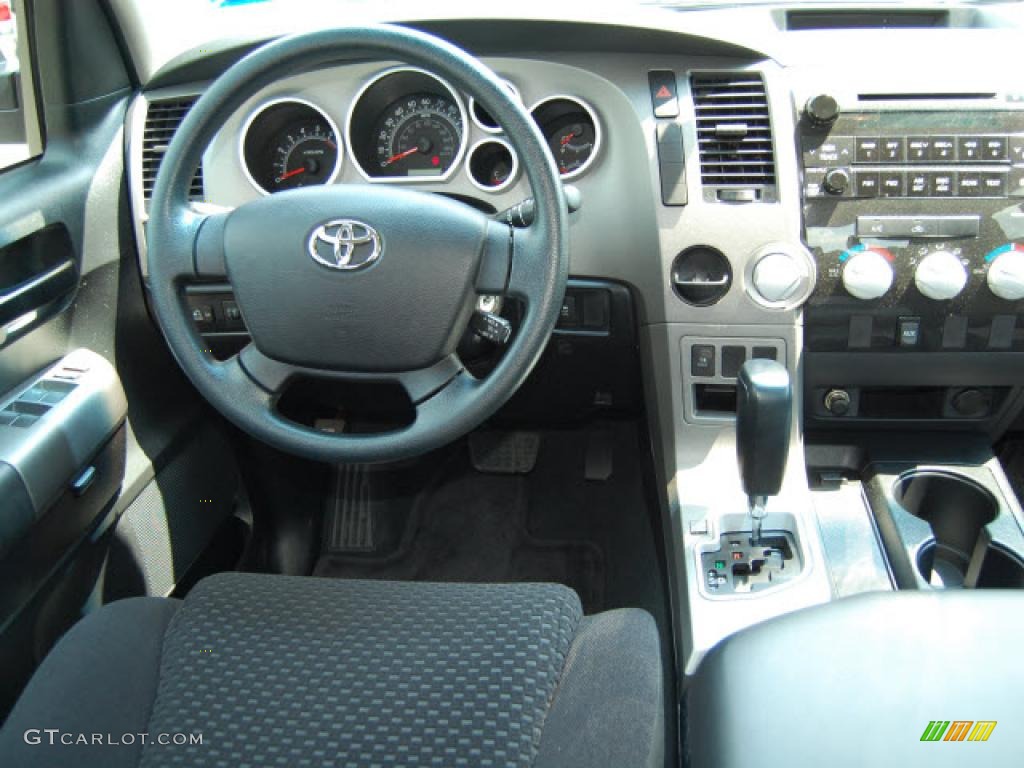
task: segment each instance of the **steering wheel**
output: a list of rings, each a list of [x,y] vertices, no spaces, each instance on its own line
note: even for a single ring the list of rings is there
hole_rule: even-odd
[[[211,84],[182,122],[162,162],[151,201],[147,242],[152,307],[173,355],[200,393],[233,423],[256,438],[285,451],[323,462],[376,462],[415,456],[450,442],[486,420],[517,390],[541,355],[559,314],[568,274],[567,208],[556,166],[534,121],[493,71],[462,50],[428,34],[390,24],[322,30],[278,39],[247,55]],[[383,185],[347,184],[295,189],[260,198],[227,212],[204,216],[188,203],[188,187],[206,146],[229,117],[255,93],[285,76],[350,59],[375,58],[405,62],[438,74],[479,101],[502,126],[521,158],[536,203],[533,223],[517,230],[471,207],[442,196]],[[416,407],[413,423],[392,431],[370,435],[325,433],[291,421],[278,412],[277,404],[288,383],[301,376],[401,384]],[[467,372],[455,351],[478,294],[503,294],[523,302],[523,320],[498,366],[484,379]],[[207,355],[184,304],[184,284],[207,280],[229,281],[252,340],[241,352],[224,362]]]

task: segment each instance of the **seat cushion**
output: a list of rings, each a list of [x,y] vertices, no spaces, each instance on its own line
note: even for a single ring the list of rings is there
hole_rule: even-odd
[[[156,685],[116,678],[105,681],[111,691],[123,687],[132,712],[103,701],[103,712],[70,721],[76,730],[126,732],[119,723],[150,735],[143,747],[105,746],[77,750],[75,765],[110,765],[111,749],[123,765],[161,766],[480,765],[594,765],[581,745],[564,748],[572,733],[599,722],[592,732],[629,751],[629,765],[659,765],[663,757],[664,729],[657,633],[649,616],[637,610],[617,611],[584,620],[576,593],[557,585],[474,585],[352,581],[231,573],[201,581],[176,611],[166,607],[159,619],[166,625],[160,643],[139,643],[138,652]],[[139,623],[160,625],[141,610],[154,602],[135,600],[107,607],[80,623],[45,662],[0,734],[0,750],[27,765],[52,764],[72,756],[52,753],[68,747],[24,744],[24,729],[51,727],[48,715],[60,713],[64,700],[52,685],[39,689],[37,679],[81,681],[69,671],[86,661],[85,641],[102,657],[112,645],[109,616],[138,613]],[[632,650],[608,646],[607,638],[638,643],[632,665],[624,663]],[[158,734],[187,734],[186,743],[159,744]],[[100,663],[88,681],[95,686],[113,669]],[[635,700],[628,700],[636,667],[641,667]],[[91,695],[83,691],[73,698],[81,708]],[[628,703],[602,699],[626,693]]]

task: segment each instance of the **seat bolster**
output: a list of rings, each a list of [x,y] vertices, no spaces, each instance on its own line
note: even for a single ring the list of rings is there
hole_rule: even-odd
[[[114,739],[146,732],[158,684],[161,648],[165,629],[178,608],[180,601],[160,598],[132,598],[114,602],[88,615],[71,628],[43,661],[0,731],[0,753],[7,768],[64,765],[80,768],[134,768],[141,758],[142,746],[137,737],[133,745],[59,744],[60,736],[54,734],[55,746],[49,744],[51,737],[44,729],[56,729],[62,734],[109,735]],[[37,737],[42,743],[31,744]]]
[[[641,609],[618,609],[585,618],[579,628],[566,659],[565,667],[544,725],[535,768],[591,768],[595,766],[628,766],[639,768],[664,765],[666,726],[664,708],[663,675],[659,636],[654,619]]]

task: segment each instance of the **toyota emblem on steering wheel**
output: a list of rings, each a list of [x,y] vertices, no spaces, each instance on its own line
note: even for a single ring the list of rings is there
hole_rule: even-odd
[[[336,219],[320,225],[313,230],[308,243],[309,254],[315,261],[326,267],[338,270],[355,270],[370,266],[380,258],[382,247],[382,242],[379,234],[374,228],[360,221],[348,219]]]

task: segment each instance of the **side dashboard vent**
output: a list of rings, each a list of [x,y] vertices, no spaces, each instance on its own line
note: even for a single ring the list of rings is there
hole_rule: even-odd
[[[765,188],[775,186],[775,168],[770,117],[763,77],[756,73],[732,73],[707,73],[691,75],[691,86],[695,107],[702,183],[706,186],[721,187]]]
[[[149,103],[145,122],[142,152],[142,177],[144,200],[148,203],[151,198],[158,171],[164,156],[176,131],[187,114],[199,97],[195,96],[165,100],[153,101]],[[203,201],[203,171],[201,163],[191,182],[189,198],[195,201]]]

